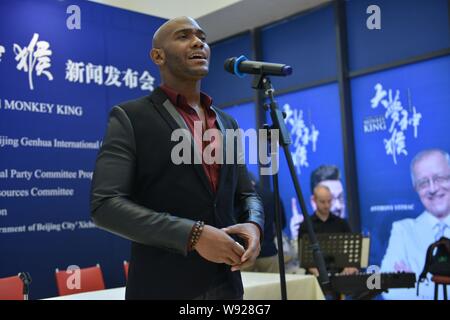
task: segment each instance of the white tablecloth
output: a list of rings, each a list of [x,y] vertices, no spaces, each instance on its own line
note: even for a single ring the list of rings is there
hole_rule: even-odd
[[[244,300],[280,300],[281,296],[279,274],[269,273],[241,272],[244,286]],[[289,300],[323,300],[324,296],[315,277],[311,275],[306,275],[286,274],[287,290],[287,295]],[[125,286],[119,288],[109,289],[63,296],[45,299],[46,300],[124,300],[125,294]]]

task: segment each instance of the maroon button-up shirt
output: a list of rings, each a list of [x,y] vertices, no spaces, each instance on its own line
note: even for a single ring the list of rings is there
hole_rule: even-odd
[[[211,141],[203,141],[203,132],[209,129],[218,129],[215,112],[211,109],[212,99],[205,93],[201,92],[200,100],[205,116],[206,127],[201,126],[201,136],[195,135],[194,132],[194,124],[197,120],[201,125],[202,122],[194,108],[191,107],[187,102],[186,97],[180,94],[173,89],[165,85],[161,85],[160,88],[165,92],[169,99],[183,118],[187,125],[196,142],[197,146],[201,146],[202,155],[201,156],[203,169],[210,183],[211,187],[214,192],[217,192],[220,175],[220,164],[217,163],[207,164],[203,156],[203,152],[207,146],[211,144],[210,148],[213,148],[212,156],[222,147],[219,139],[211,138]]]

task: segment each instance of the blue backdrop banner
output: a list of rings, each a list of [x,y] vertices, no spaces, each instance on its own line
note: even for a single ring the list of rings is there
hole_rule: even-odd
[[[371,233],[370,263],[379,266],[383,263],[383,271],[413,271],[419,274],[423,267],[427,248],[435,239],[430,230],[420,229],[427,224],[418,217],[426,210],[432,213],[426,220],[430,222],[435,221],[431,216],[438,215],[436,208],[442,206],[450,208],[450,186],[443,181],[448,173],[438,172],[438,165],[429,158],[428,167],[436,171],[432,175],[434,189],[422,190],[428,194],[419,192],[419,183],[414,188],[412,180],[425,173],[425,169],[415,169],[415,177],[412,178],[411,161],[419,152],[430,149],[438,149],[448,153],[450,149],[450,138],[448,126],[450,119],[450,55],[353,79],[351,84],[354,114],[354,124],[362,229],[366,233]],[[415,290],[409,290],[411,295],[403,298],[415,298]],[[396,238],[397,230],[403,230],[402,237]],[[388,254],[386,254],[390,237],[392,239]],[[397,260],[391,263],[394,254]],[[402,223],[392,223],[402,219]]]
[[[148,57],[153,33],[165,20],[84,1],[63,2],[50,0],[30,1],[3,0],[0,4],[0,254],[0,277],[12,276],[22,271],[29,271],[33,279],[29,298],[39,298],[57,295],[54,272],[56,268],[65,269],[70,265],[86,267],[101,263],[107,288],[124,285],[123,260],[128,258],[129,243],[94,227],[89,215],[89,193],[95,158],[102,141],[109,109],[118,102],[149,94],[159,82],[157,70]]]
[[[287,128],[291,134],[292,140],[290,150],[299,180],[307,206],[308,214],[312,214],[315,209],[311,199],[311,179],[314,173],[325,178],[316,180],[326,183],[333,193],[333,201],[332,212],[344,218],[348,217],[345,208],[345,186],[341,127],[339,105],[339,96],[337,84],[334,83],[276,97],[280,108],[287,116],[285,120]],[[294,240],[297,236],[298,226],[304,220],[302,216],[284,154],[281,153],[279,166],[280,194],[286,213],[289,224],[286,229],[286,233]]]

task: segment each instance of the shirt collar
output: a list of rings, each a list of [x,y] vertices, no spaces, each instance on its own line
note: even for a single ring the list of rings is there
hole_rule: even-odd
[[[450,227],[450,215],[449,215],[443,220],[441,220],[437,218],[432,214],[427,211],[424,211],[424,212],[419,218],[433,227],[434,227],[442,222],[443,222],[448,226]]]
[[[326,221],[324,221],[318,217],[317,212],[318,211],[315,211],[312,218],[313,220],[318,221],[324,223],[326,223],[335,219],[335,216],[330,212],[328,217]]]
[[[450,215],[449,215],[443,220],[444,224],[445,222],[447,226],[450,227]]]
[[[166,94],[173,105],[177,107],[190,106],[188,107],[192,108],[187,102],[187,100],[185,96],[179,93],[174,89],[164,84],[163,83],[160,87]],[[207,110],[211,109],[212,103],[212,98],[204,92],[200,92],[200,101],[203,107],[205,107]]]

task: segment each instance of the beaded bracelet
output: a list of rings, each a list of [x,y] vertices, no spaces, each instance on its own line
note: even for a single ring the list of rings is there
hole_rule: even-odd
[[[204,226],[205,223],[202,221],[197,221],[194,226],[190,240],[190,248],[192,251],[195,247],[198,241],[203,230]]]

